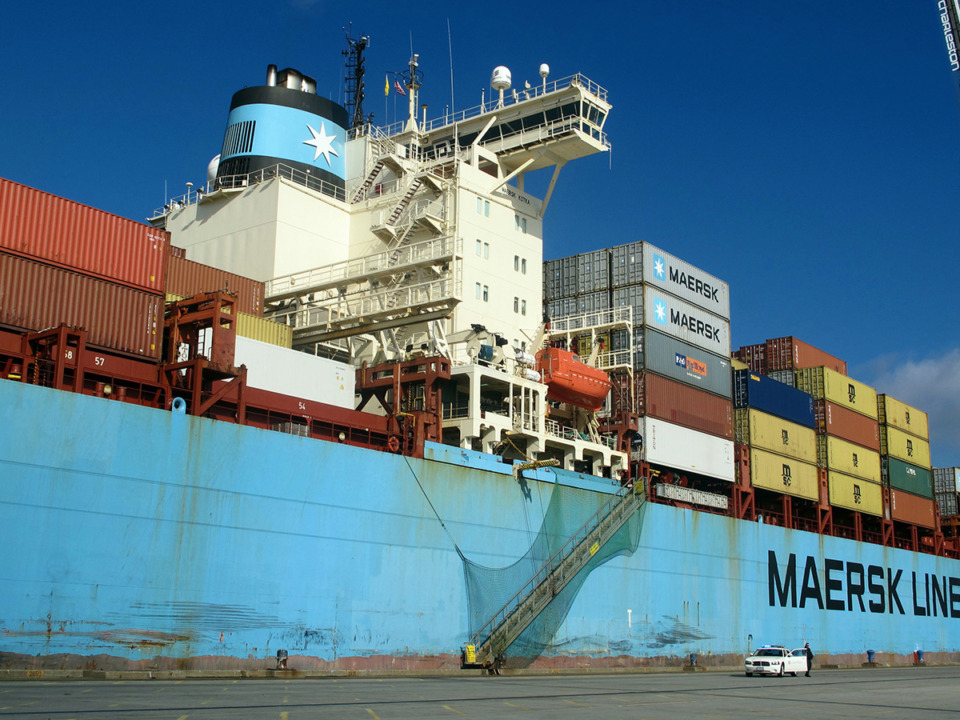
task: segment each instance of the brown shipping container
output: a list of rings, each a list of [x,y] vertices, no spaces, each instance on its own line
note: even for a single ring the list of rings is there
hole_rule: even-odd
[[[168,232],[0,178],[0,249],[24,257],[34,258],[53,265],[158,294],[163,291],[163,274],[169,242]]]
[[[647,372],[637,374],[637,412],[701,432],[731,440],[733,439],[733,409],[732,400]]]
[[[138,290],[5,253],[0,254],[0,323],[22,330],[37,331],[65,324],[86,329],[88,345],[155,360],[160,357],[164,303],[163,296]]]
[[[765,354],[766,350],[765,344],[758,344],[754,345],[742,346],[732,353],[732,357],[746,364],[753,373],[764,374],[766,371]]]
[[[794,337],[790,336],[766,340],[766,361],[767,371],[788,370],[810,367],[825,366],[842,374],[847,375],[847,366],[846,362]]]
[[[932,529],[935,525],[935,505],[932,499],[923,498],[900,490],[890,489],[890,517],[895,521],[903,522]]]
[[[238,293],[237,311],[261,317],[263,316],[264,283],[183,258],[170,253],[167,260],[165,293],[186,297],[191,297],[200,293],[222,291]]]
[[[815,405],[816,428],[818,433],[832,435],[878,452],[880,448],[879,426],[877,421],[857,412],[825,400],[816,400]]]

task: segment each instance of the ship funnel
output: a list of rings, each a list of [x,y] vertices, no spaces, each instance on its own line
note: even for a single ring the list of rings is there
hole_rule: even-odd
[[[267,69],[266,86],[275,87],[277,83],[277,66],[274,64],[270,64]]]

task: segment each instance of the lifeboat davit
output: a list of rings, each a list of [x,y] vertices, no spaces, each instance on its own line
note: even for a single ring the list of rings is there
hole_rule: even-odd
[[[604,371],[587,365],[573,352],[559,348],[550,347],[536,353],[536,368],[541,374],[543,383],[547,385],[547,397],[552,400],[567,403],[593,411],[599,410],[612,386],[609,376]]]

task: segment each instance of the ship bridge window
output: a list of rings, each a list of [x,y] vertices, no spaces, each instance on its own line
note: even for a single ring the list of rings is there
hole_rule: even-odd
[[[605,119],[605,113],[598,107],[584,100],[582,113],[583,117],[590,123],[597,126],[602,126]]]

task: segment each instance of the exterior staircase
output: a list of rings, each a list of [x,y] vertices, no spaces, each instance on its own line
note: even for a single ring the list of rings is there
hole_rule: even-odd
[[[623,488],[592,516],[576,534],[482,627],[472,637],[463,652],[462,668],[482,668],[498,675],[506,650],[606,543],[644,503],[645,497],[642,481],[631,487]]]

